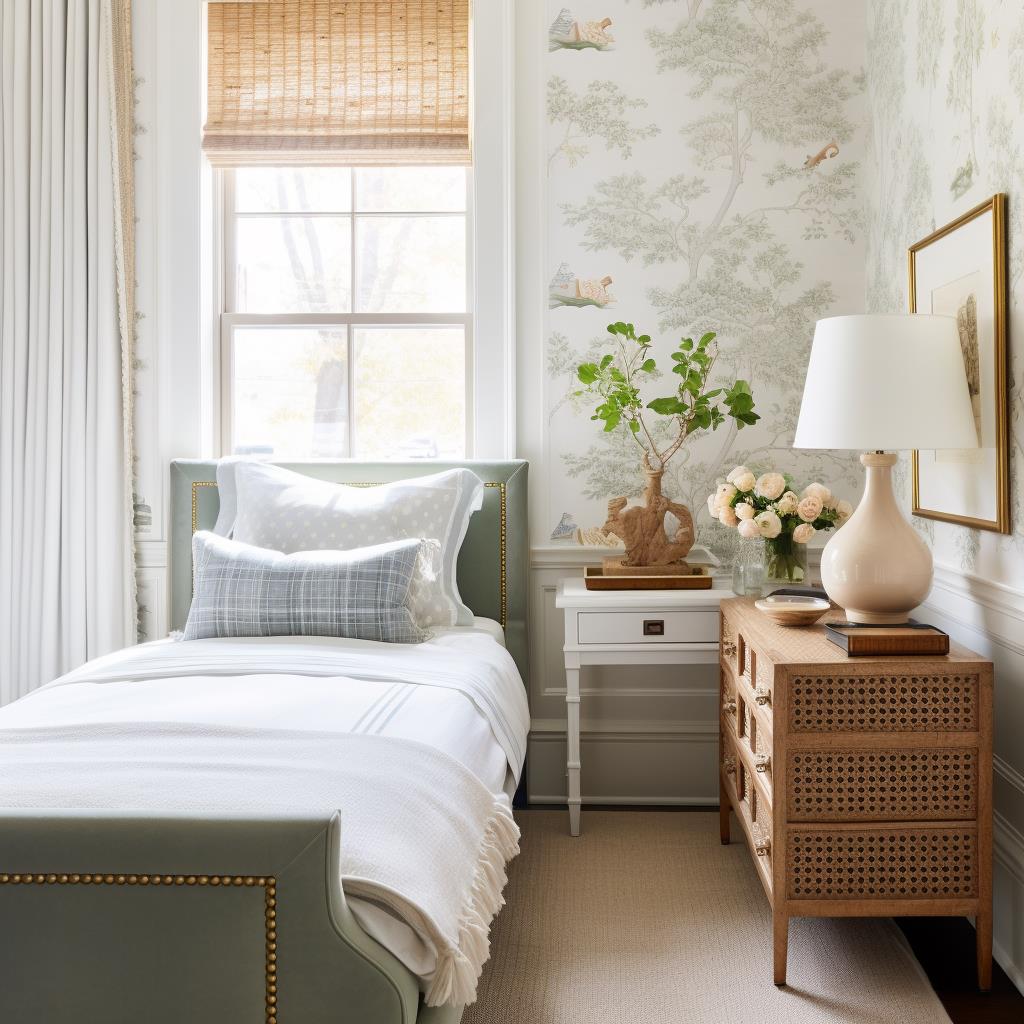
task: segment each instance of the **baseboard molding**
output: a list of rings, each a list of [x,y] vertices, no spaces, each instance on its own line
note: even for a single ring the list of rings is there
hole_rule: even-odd
[[[994,832],[993,837],[994,859],[1009,872],[1024,891],[1024,835],[1010,823],[997,811],[994,815]]]
[[[993,769],[995,774],[1000,777],[1011,786],[1017,790],[1024,796],[1024,775],[998,755],[994,753],[993,758]]]
[[[655,807],[676,806],[695,806],[717,808],[718,802],[717,797],[678,797],[610,796],[592,795],[582,797],[582,805],[610,805]],[[531,795],[529,805],[545,805],[563,806],[567,803],[565,795]]]
[[[710,698],[717,699],[719,692],[717,688],[700,687],[688,688],[675,686],[655,687],[631,687],[597,686],[597,687],[580,687],[580,697],[626,698],[630,699],[647,698]],[[567,690],[564,686],[544,687],[542,693],[544,697],[564,698]]]
[[[1020,934],[1017,923],[1024,914],[1024,835],[996,811],[994,818],[993,848],[995,900],[995,915],[993,948],[994,958],[1017,988],[1024,994],[1024,935]]]
[[[712,743],[717,746],[719,733],[719,723],[711,721],[678,721],[670,722],[608,719],[596,720],[582,719],[580,729],[581,741],[620,742],[632,743],[665,742],[676,743],[685,742]],[[564,742],[566,737],[566,722],[561,719],[534,719],[531,723],[530,742]]]

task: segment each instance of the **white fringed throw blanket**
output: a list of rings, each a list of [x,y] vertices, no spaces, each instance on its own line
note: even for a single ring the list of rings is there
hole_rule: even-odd
[[[507,862],[518,852],[519,831],[505,802],[453,757],[427,744],[396,737],[321,730],[249,726],[253,715],[239,712],[240,725],[204,720],[201,702],[217,698],[217,674],[245,675],[257,668],[263,674],[246,680],[255,706],[279,696],[288,679],[274,680],[287,655],[293,675],[302,645],[242,650],[216,640],[166,646],[187,656],[189,673],[204,674],[199,644],[213,645],[202,698],[181,696],[196,703],[196,721],[145,718],[147,679],[182,671],[172,655],[159,671],[152,646],[99,661],[33,694],[0,715],[0,807],[41,809],[96,808],[137,812],[178,811],[187,814],[304,814],[341,815],[341,861],[344,892],[385,905],[435,948],[438,960],[424,996],[428,1005],[467,1004],[475,1000],[477,980],[489,954],[488,926],[502,904]],[[47,705],[70,686],[141,678],[127,689],[140,714],[135,720],[80,720],[47,725]],[[345,686],[344,669],[358,676],[357,659],[337,645],[335,665],[310,666],[314,674],[330,674]],[[443,668],[446,656],[419,645],[421,672]],[[459,674],[463,679],[473,674],[462,651]],[[525,729],[517,724],[515,742],[525,741]],[[230,652],[237,658],[233,671],[224,664]],[[509,720],[520,718],[515,703],[508,708]],[[368,673],[385,671],[375,657]],[[405,678],[415,674],[403,663]],[[405,663],[405,651],[392,656]]]

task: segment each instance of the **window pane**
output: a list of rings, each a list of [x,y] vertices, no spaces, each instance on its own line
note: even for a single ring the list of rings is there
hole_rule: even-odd
[[[413,458],[462,458],[465,454],[466,418],[465,336],[462,327],[425,329],[361,328],[354,331],[355,371],[355,456],[362,459]]]
[[[240,217],[236,218],[236,310],[242,312],[300,312],[304,313],[347,312],[351,310],[351,223],[349,217]]]
[[[240,212],[348,212],[351,207],[351,169],[329,167],[289,168],[251,167],[235,169],[235,209]]]
[[[465,211],[467,207],[467,176],[465,168],[451,167],[399,167],[395,168],[356,168],[356,208],[361,211],[409,212]]]
[[[234,410],[233,439],[235,453],[269,454],[292,457],[344,457],[348,455],[348,375],[346,333],[345,328],[237,328],[234,333]]]
[[[466,308],[466,283],[465,218],[460,216],[436,217],[357,217],[357,312],[464,312]]]

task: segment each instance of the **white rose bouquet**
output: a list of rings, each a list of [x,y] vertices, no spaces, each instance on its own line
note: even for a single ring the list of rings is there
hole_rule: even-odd
[[[771,471],[757,476],[745,466],[737,466],[718,485],[707,501],[709,514],[723,525],[736,529],[744,539],[762,538],[765,542],[766,572],[769,578],[800,582],[806,577],[807,544],[817,533],[842,526],[852,514],[854,507],[847,501],[837,499],[824,484],[813,482],[798,493],[790,475]]]

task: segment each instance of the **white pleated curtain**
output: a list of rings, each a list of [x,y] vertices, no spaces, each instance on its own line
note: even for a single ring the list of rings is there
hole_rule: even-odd
[[[0,25],[0,380],[0,702],[9,701],[88,659],[134,642],[136,631],[131,481],[131,340],[133,332],[133,218],[131,152],[131,65],[129,0],[4,0]]]

